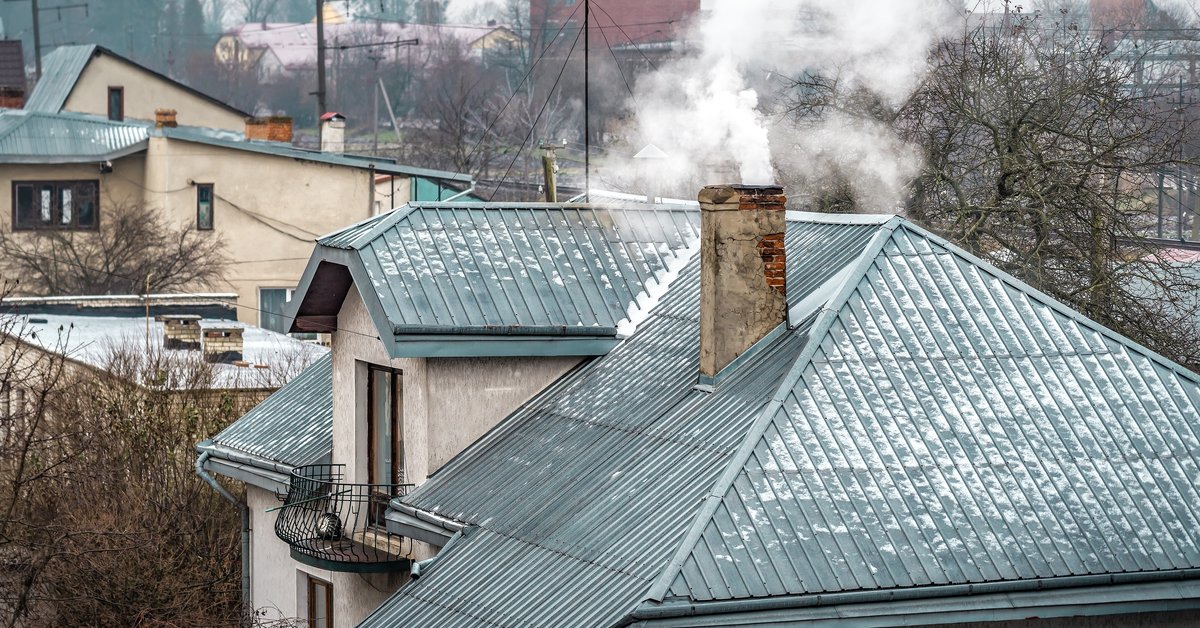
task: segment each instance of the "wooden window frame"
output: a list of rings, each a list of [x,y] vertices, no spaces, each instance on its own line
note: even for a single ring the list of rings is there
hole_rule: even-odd
[[[389,485],[402,483],[405,476],[405,458],[404,453],[402,396],[403,392],[403,375],[401,370],[372,364],[367,364],[367,445],[368,483],[372,485]],[[376,478],[376,431],[379,419],[375,415],[375,376],[377,372],[387,373],[389,379],[391,399],[389,420],[392,427],[392,464],[388,478]],[[383,516],[392,495],[372,490],[369,522],[373,525],[384,526]]]
[[[213,183],[196,183],[196,222],[197,230],[202,231],[213,231],[215,228],[215,189]],[[209,197],[209,223],[206,227],[201,221],[201,189],[207,189]]]
[[[309,574],[306,575],[307,603],[307,619],[309,628],[333,628],[334,624],[333,599],[333,583],[316,578]],[[314,610],[316,606],[317,585],[323,585],[325,593],[325,600],[326,616],[324,626],[319,626],[314,621]]]
[[[12,180],[11,197],[11,230],[16,231],[37,231],[52,230],[75,231],[98,231],[101,217],[100,207],[101,197],[100,183],[98,179],[81,179],[77,180]],[[52,203],[49,222],[45,223],[35,220],[31,222],[20,222],[19,217],[19,207],[18,198],[19,190],[24,187],[29,187],[35,198],[40,190],[46,187],[52,187],[51,199]],[[83,226],[79,225],[78,199],[83,197],[77,193],[82,186],[88,186],[93,197],[92,224]],[[61,220],[62,210],[62,192],[66,189],[72,189],[72,208],[71,223],[63,224]]]
[[[125,117],[125,112],[124,105],[125,101],[124,86],[108,86],[106,106],[109,120],[118,121],[123,121]],[[118,117],[114,117],[112,105],[112,95],[117,92],[120,96],[119,109],[116,113]]]

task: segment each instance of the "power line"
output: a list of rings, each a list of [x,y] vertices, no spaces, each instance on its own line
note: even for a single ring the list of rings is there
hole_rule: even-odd
[[[615,53],[612,48],[608,38],[604,31],[601,31],[606,47],[613,59],[620,76],[625,85],[631,99],[635,98],[631,88],[631,87],[624,73],[619,60],[617,58]]]
[[[489,203],[503,184],[520,155],[526,143],[528,142],[545,110],[553,96],[555,90],[559,84],[576,46],[583,31],[582,30],[578,33],[554,83],[547,93],[547,98],[518,149],[508,167],[489,197]]]
[[[658,70],[657,65],[647,57],[645,53],[641,49],[621,26],[617,24],[614,18],[597,2],[596,7],[609,18],[613,25],[617,27],[620,32],[626,37],[630,44],[652,68],[656,71]]]
[[[487,137],[489,133],[502,116],[527,80],[531,77],[537,66],[550,50],[552,46],[546,46],[538,57],[531,66],[495,117],[487,127],[463,162],[468,164]],[[555,42],[562,32],[566,25],[565,21],[563,26],[555,33]],[[579,9],[578,4],[568,19],[574,16]],[[563,64],[571,57],[569,52]],[[579,35],[577,33],[576,42]],[[573,52],[574,46],[571,47]]]

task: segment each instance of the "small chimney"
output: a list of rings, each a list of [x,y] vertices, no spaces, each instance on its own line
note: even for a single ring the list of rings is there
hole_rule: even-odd
[[[242,361],[243,357],[243,328],[235,326],[206,326],[203,330],[203,347],[204,359],[208,362],[230,363]]]
[[[197,350],[201,349],[201,330],[199,324],[201,316],[188,314],[171,314],[158,317],[164,324],[164,349]]]
[[[290,116],[270,116],[268,117],[257,117],[247,118],[245,122],[245,136],[247,140],[258,140],[291,143],[293,138],[293,122]]]
[[[0,108],[4,108],[19,109],[23,108],[25,99],[25,93],[23,89],[17,88],[5,87],[0,89]]]
[[[345,117],[339,113],[335,112],[329,112],[321,115],[320,138],[321,152],[344,153]]]
[[[177,111],[173,109],[168,109],[160,108],[155,110],[155,124],[156,128],[165,128],[163,127],[173,128],[177,128]]]
[[[702,376],[713,377],[731,362],[787,319],[784,236],[786,228],[785,197],[780,186],[721,185],[703,187],[698,196],[701,213],[700,371]]]

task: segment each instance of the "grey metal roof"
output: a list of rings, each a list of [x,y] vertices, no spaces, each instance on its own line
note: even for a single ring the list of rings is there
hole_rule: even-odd
[[[288,143],[248,140],[240,133],[223,130],[190,126],[181,126],[173,128],[155,129],[170,139],[186,141],[313,162],[371,170],[381,174],[391,174],[422,177],[461,182],[472,182],[472,177],[466,174],[412,167],[399,164],[392,159],[351,155],[339,153],[316,151],[297,148]]]
[[[114,122],[100,117],[81,114],[49,113],[21,110],[0,110],[0,163],[67,163],[94,162],[116,158],[146,149],[149,135],[147,126],[128,122]]]
[[[21,39],[6,39],[0,41],[0,88],[9,89],[20,89],[23,93],[27,86],[27,77],[25,71],[25,63]]]
[[[1109,583],[1114,575],[1151,578],[1200,567],[1200,387],[1195,376],[900,218],[883,224],[837,224],[837,219],[792,215],[788,235],[790,277],[811,277],[808,290],[789,283],[789,301],[801,324],[777,329],[723,375],[712,394],[697,391],[697,267],[689,266],[635,336],[530,402],[403,500],[404,504],[471,524],[418,579],[406,585],[365,621],[364,626],[570,625],[608,626],[639,613],[796,595],[807,606],[821,605],[823,595],[1019,582],[1089,574]]]
[[[43,57],[43,69],[42,76],[35,85],[25,104],[25,110],[47,113],[56,113],[61,110],[83,71],[98,48],[94,45],[69,45],[59,47]]]
[[[349,267],[383,337],[430,334],[455,335],[589,336],[615,338],[619,328],[638,318],[638,309],[649,306],[648,290],[667,281],[689,256],[684,252],[698,242],[699,212],[693,207],[660,205],[633,209],[620,204],[600,205],[437,203],[413,203],[322,238],[299,290],[296,317],[303,322],[310,283],[318,265],[329,259]]]
[[[327,353],[289,382],[244,415],[212,439],[213,444],[262,459],[291,467],[314,463],[329,455],[332,448],[332,356]]]

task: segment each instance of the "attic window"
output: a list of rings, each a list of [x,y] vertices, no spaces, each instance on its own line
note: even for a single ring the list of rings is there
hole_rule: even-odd
[[[99,183],[96,179],[80,181],[13,181],[12,221],[13,231],[50,229],[67,230],[95,230],[98,225]]]
[[[197,229],[204,231],[213,230],[214,219],[213,208],[214,186],[210,183],[196,183],[197,201]]]
[[[124,94],[122,86],[108,86],[107,111],[109,120],[120,121],[124,120]]]

